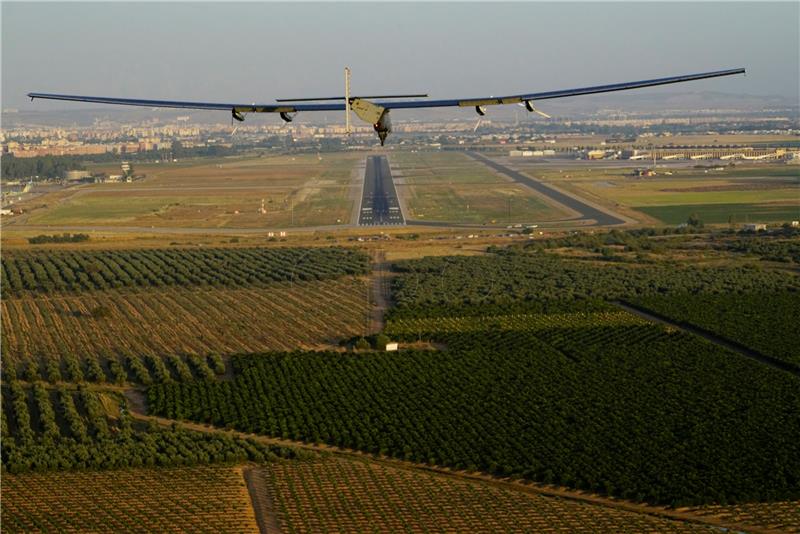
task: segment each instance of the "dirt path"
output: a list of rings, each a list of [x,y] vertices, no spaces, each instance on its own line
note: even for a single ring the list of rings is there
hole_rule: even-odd
[[[583,503],[611,508],[673,520],[723,529],[760,534],[769,534],[781,532],[776,530],[733,522],[710,516],[700,516],[679,510],[630,502],[555,486],[547,486],[525,481],[512,481],[477,472],[457,471],[441,467],[424,465],[383,456],[379,457],[361,451],[320,444],[315,444],[217,428],[212,426],[145,415],[140,409],[143,405],[143,396],[138,390],[126,390],[125,395],[129,401],[132,417],[145,421],[154,421],[164,426],[176,425],[187,430],[210,433],[221,433],[244,439],[252,439],[265,444],[296,448],[337,455],[345,458],[364,460],[403,470],[419,472],[423,471],[429,474],[475,483],[488,484],[499,488],[531,494],[562,498]],[[248,484],[252,497],[259,488]],[[267,528],[259,521],[262,532],[276,532],[262,529]],[[254,498],[253,505],[258,506]]]
[[[264,479],[264,474],[260,472],[258,468],[253,467],[249,467],[244,470],[243,474],[248,490],[261,534],[280,534],[281,532],[268,487]]]
[[[650,321],[680,329],[687,332],[701,337],[724,348],[782,371],[788,372],[800,378],[800,367],[760,353],[731,340],[726,339],[694,325],[673,320],[656,312],[630,303],[620,302],[614,302],[616,306],[628,312]]]
[[[384,249],[376,249],[372,254],[371,293],[371,305],[370,312],[371,316],[370,325],[370,331],[373,333],[381,332],[385,326],[384,319],[390,303],[390,264],[386,259],[386,255]]]

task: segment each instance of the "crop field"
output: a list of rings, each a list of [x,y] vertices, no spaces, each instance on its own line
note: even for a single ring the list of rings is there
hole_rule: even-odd
[[[715,248],[732,252],[748,256],[753,256],[765,261],[770,261],[786,263],[800,263],[800,240],[788,238],[775,238],[767,239],[762,236],[754,235],[746,237],[715,244]]]
[[[692,213],[697,213],[702,221],[709,224],[756,222],[786,222],[800,217],[800,184],[797,170],[783,165],[741,166],[719,171],[686,167],[673,167],[657,169],[658,175],[654,177],[632,177],[633,168],[596,168],[586,167],[570,169],[529,168],[531,174],[592,200],[614,207],[623,206],[640,211],[666,224],[674,225],[684,223]]]
[[[390,312],[393,317],[412,317],[416,314],[431,315],[440,307],[446,315],[449,306],[515,305],[521,303],[542,307],[543,302],[582,302],[594,299],[630,299],[645,296],[693,293],[718,294],[735,294],[800,290],[800,277],[788,270],[758,269],[739,264],[704,266],[680,263],[661,263],[646,265],[618,262],[588,262],[559,258],[549,254],[502,250],[497,255],[433,257],[420,260],[397,262],[394,267],[399,273],[393,282],[393,297],[397,306]]]
[[[69,251],[53,252],[39,251],[6,253],[2,260],[2,286],[13,296],[25,291],[47,292],[55,290],[59,291],[102,290],[112,288],[178,286],[234,287],[261,286],[280,281],[289,282],[326,279],[346,275],[367,274],[368,256],[354,249],[338,248],[247,248],[213,249],[163,249],[123,251]]]
[[[535,193],[519,185],[507,181],[492,172],[485,166],[462,154],[440,153],[399,153],[392,156],[392,164],[401,171],[395,178],[399,195],[404,199],[408,218],[429,221],[469,223],[512,223],[562,219],[566,217],[565,212],[549,204]]]
[[[190,354],[229,353],[324,347],[363,332],[367,306],[367,283],[359,278],[345,277],[336,280],[276,284],[266,288],[220,289],[193,289],[174,287],[133,292],[117,290],[96,291],[79,294],[50,293],[42,296],[29,295],[2,300],[3,363],[57,359],[68,353],[86,360],[114,354]]]
[[[156,426],[144,427],[133,420],[123,399],[116,394],[83,387],[76,388],[64,385],[54,388],[38,383],[28,386],[4,376],[8,385],[4,384],[2,392],[2,465],[4,470],[11,473],[35,471],[86,469],[113,469],[148,466],[168,466],[255,461],[262,462],[274,459],[278,456],[293,457],[294,451],[219,434],[203,433]]]
[[[606,326],[601,323],[595,326],[544,330],[443,334],[433,339],[447,345],[447,351],[344,355],[319,352],[236,356],[234,381],[153,385],[148,392],[148,409],[160,416],[233,426],[243,431],[343,446],[418,462],[527,478],[659,504],[800,497],[796,484],[798,464],[791,459],[800,454],[800,427],[794,414],[800,409],[800,393],[794,376],[740,357],[691,336],[654,325]],[[756,437],[770,435],[769,443]]]
[[[228,532],[259,533],[258,527],[240,467],[179,467],[173,468],[47,473],[32,473],[17,475],[3,473],[2,529],[7,532],[206,532],[211,533]]]
[[[678,295],[667,297],[652,297],[639,299],[637,303],[679,322],[690,323],[767,355],[797,365],[800,369],[800,329],[797,322],[800,317],[800,292],[788,292],[778,293],[761,292],[748,294],[700,295]]]
[[[429,337],[433,335],[488,331],[536,331],[561,328],[571,329],[598,326],[617,327],[649,324],[644,320],[626,312],[601,312],[589,313],[585,312],[550,314],[479,315],[460,317],[437,317],[400,319],[389,322],[386,329],[386,335],[405,337],[416,335]]]
[[[748,503],[736,505],[708,505],[690,509],[693,514],[701,516],[709,516],[734,521],[740,524],[767,528],[777,532],[800,533],[800,503],[794,501],[792,502],[755,503]]]
[[[213,160],[200,160],[187,164],[168,163],[144,165],[135,168],[137,173],[146,173],[145,179],[131,183],[90,185],[38,199],[36,204],[46,203],[48,207],[35,210],[28,220],[29,224],[179,227],[258,227],[281,228],[293,226],[335,225],[348,221],[353,206],[352,171],[360,156],[347,154],[327,155],[322,157],[308,156],[248,158],[228,158]],[[266,214],[259,213],[262,198],[265,202]]]
[[[458,480],[417,471],[408,471],[373,463],[329,458],[313,461],[275,463],[258,471],[267,484],[282,531],[290,533],[356,532],[576,532],[711,532],[710,528],[660,519],[644,515],[500,488],[478,482]]]
[[[785,295],[782,307],[754,304],[763,320],[789,336],[788,344],[762,338],[761,351],[790,350],[795,315],[791,300],[800,282],[791,271],[731,263],[685,266],[667,262],[641,265],[564,259],[545,252],[507,249],[481,256],[439,257],[399,262],[385,333],[403,342],[430,341],[446,350],[367,355],[302,352],[234,356],[234,380],[224,383],[174,383],[154,385],[149,391],[149,408],[157,415],[210,423],[268,435],[337,445],[419,462],[525,478],[655,503],[678,504],[799,498],[797,463],[789,459],[799,454],[800,428],[791,414],[800,409],[796,377],[734,353],[691,334],[644,321],[619,310],[608,301],[651,298],[655,301],[695,294],[709,310],[728,308],[734,325],[747,324],[747,305],[729,305],[759,292]],[[756,436],[771,435],[769,444]]]

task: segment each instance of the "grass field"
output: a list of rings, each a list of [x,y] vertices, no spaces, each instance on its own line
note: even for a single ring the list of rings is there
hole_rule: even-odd
[[[134,292],[111,290],[77,295],[64,293],[2,300],[3,357],[12,361],[59,356],[65,352],[80,355],[126,352],[153,354],[197,354],[246,352],[264,350],[290,350],[302,347],[325,347],[362,332],[366,313],[366,282],[355,277],[336,280],[287,284],[261,289],[217,289],[195,290],[172,288]],[[95,317],[97,308],[105,310],[103,317]]]
[[[769,222],[795,220],[800,216],[800,181],[797,169],[783,165],[741,165],[719,171],[682,167],[658,168],[656,177],[639,178],[632,175],[634,167],[626,168],[581,167],[572,169],[534,168],[528,169],[531,174],[592,200],[611,207],[621,207],[639,211],[665,224],[679,224],[685,222],[691,213],[697,212],[703,221],[709,223],[727,223],[731,216],[736,223],[751,222]]]
[[[315,461],[275,463],[259,471],[272,497],[281,528],[288,532],[307,533],[332,532],[583,532],[689,532],[712,531],[705,527],[665,520],[645,515],[495,487],[485,483],[454,479],[416,471],[407,471],[378,464],[329,458]]]
[[[669,225],[677,225],[686,222],[693,213],[704,223],[713,224],[733,223],[738,224],[749,222],[788,222],[794,220],[800,220],[800,204],[792,205],[774,203],[770,204],[744,204],[733,203],[729,204],[695,204],[652,206],[638,206],[637,209]]]
[[[566,214],[526,188],[507,181],[492,172],[486,167],[462,154],[452,153],[399,153],[392,156],[392,163],[400,171],[395,178],[399,195],[405,200],[408,218],[429,221],[483,224],[488,223],[522,223],[565,218]]]
[[[136,167],[136,172],[146,174],[146,178],[133,183],[89,185],[39,198],[36,205],[47,204],[47,208],[34,210],[28,220],[29,224],[56,225],[148,226],[161,227],[275,227],[334,225],[348,221],[353,204],[352,185],[352,169],[361,156],[347,154],[326,155],[320,158],[313,156],[213,159],[180,164],[174,163],[149,164]],[[262,198],[265,202],[266,214],[259,214]]]
[[[34,473],[16,475],[3,473],[2,523],[4,532],[210,532],[259,532],[241,469],[233,467],[193,467],[102,471]]]

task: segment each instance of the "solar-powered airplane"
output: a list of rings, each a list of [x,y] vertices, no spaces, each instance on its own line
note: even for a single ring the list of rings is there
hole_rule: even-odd
[[[524,106],[529,112],[534,112],[548,118],[550,117],[533,106],[535,101],[664,85],[745,73],[745,68],[740,68],[597,86],[495,97],[496,96],[456,99],[424,100],[429,95],[419,94],[364,96],[350,96],[350,69],[345,67],[345,96],[336,97],[276,99],[276,104],[257,104],[217,103],[101,97],[40,93],[28,93],[31,100],[35,98],[160,108],[174,108],[229,111],[233,119],[244,121],[247,113],[278,113],[285,122],[291,122],[298,112],[315,111],[345,111],[346,129],[350,133],[350,110],[354,111],[359,118],[372,125],[383,145],[388,134],[392,131],[390,111],[396,109],[434,108],[443,107],[473,107],[480,117],[486,114],[486,106],[517,104]]]

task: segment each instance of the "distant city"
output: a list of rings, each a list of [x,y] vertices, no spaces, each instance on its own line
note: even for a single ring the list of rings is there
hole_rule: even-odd
[[[149,155],[154,159],[175,158],[170,152],[176,142],[181,150],[193,149],[232,150],[256,147],[270,149],[323,150],[370,147],[374,145],[374,133],[370,126],[356,126],[351,136],[346,135],[344,123],[264,124],[263,119],[239,125],[216,121],[218,114],[179,115],[131,119],[121,113],[116,120],[97,118],[85,125],[61,120],[62,124],[52,125],[52,114],[43,113],[35,119],[28,112],[23,123],[6,110],[4,117],[5,126],[0,132],[2,154],[22,158],[41,156]],[[768,135],[800,136],[800,122],[796,108],[754,110],[702,110],[691,114],[675,110],[656,112],[627,112],[605,109],[588,116],[532,120],[523,111],[493,119],[468,117],[446,120],[395,120],[395,145],[438,147],[481,144],[518,146],[523,151],[541,146],[555,150],[580,149],[586,157],[605,157],[624,152],[603,146],[570,146],[570,139],[594,135],[608,135],[607,144],[626,145],[628,157],[640,155],[635,149],[669,144],[652,139],[681,134]],[[523,156],[542,154],[524,152]]]

